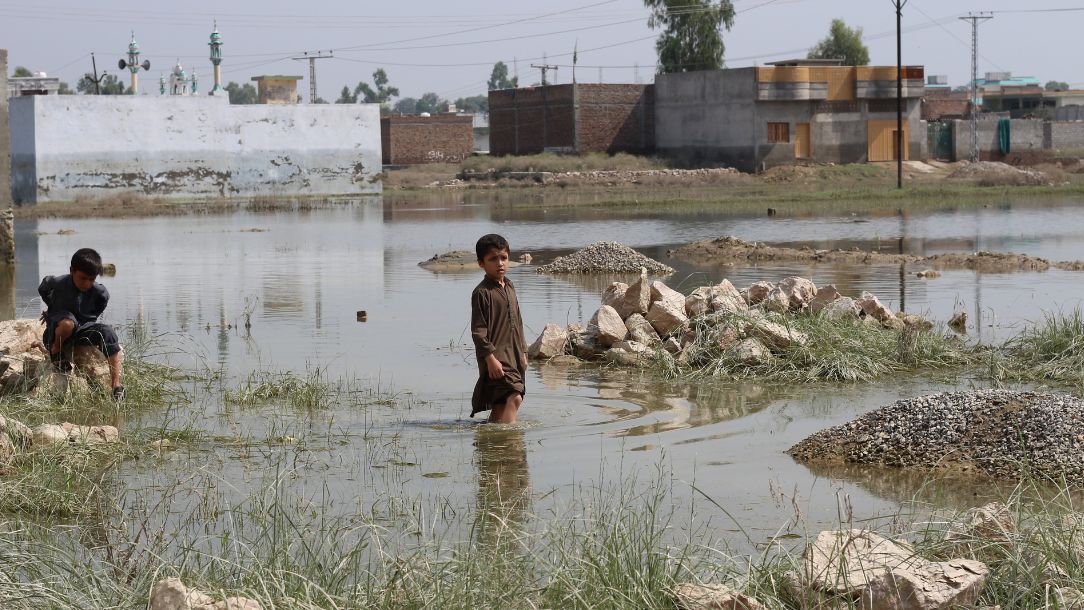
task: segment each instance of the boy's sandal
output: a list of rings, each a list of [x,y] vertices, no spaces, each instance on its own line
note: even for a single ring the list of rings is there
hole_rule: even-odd
[[[118,386],[113,389],[112,394],[115,402],[122,402],[124,398],[125,390],[123,386]]]

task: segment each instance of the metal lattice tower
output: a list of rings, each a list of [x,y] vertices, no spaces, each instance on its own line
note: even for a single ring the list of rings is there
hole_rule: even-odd
[[[310,71],[310,81],[309,85],[310,91],[310,103],[315,105],[317,98],[316,71],[315,66],[315,60],[320,59],[333,58],[333,51],[329,51],[326,55],[323,51],[317,51],[314,53],[305,52],[302,56],[291,58],[294,60],[308,60]]]
[[[970,160],[974,162],[979,160],[978,141],[978,96],[977,79],[978,67],[977,36],[979,23],[987,21],[993,18],[993,14],[989,12],[973,12],[959,19],[971,22],[972,32],[971,55],[971,79],[969,85],[971,108],[971,147]]]

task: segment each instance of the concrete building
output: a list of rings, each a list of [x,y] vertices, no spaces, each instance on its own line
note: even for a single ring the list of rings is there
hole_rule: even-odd
[[[284,105],[298,104],[297,90],[297,82],[303,78],[299,76],[276,75],[263,75],[250,78],[257,83],[257,104]]]
[[[389,115],[380,118],[382,157],[384,165],[406,165],[430,163],[459,163],[471,155],[474,148],[473,115],[446,114],[434,116],[412,115]]]
[[[11,203],[11,189],[10,178],[11,174],[10,159],[9,121],[7,88],[8,84],[7,50],[0,48],[0,209],[7,208]]]
[[[379,193],[381,164],[378,105],[369,104],[333,105],[230,105],[224,96],[29,96],[10,99],[12,176],[12,194],[19,204],[132,191],[158,197],[198,197],[276,195],[331,195]]]
[[[59,91],[60,81],[58,77],[49,77],[42,73],[38,75],[27,77],[9,77],[5,90],[8,97],[13,97],[29,95],[57,95]]]
[[[983,94],[983,110],[991,112],[1009,112],[1014,119],[1030,115],[1046,118],[1055,118],[1057,108],[1084,104],[1084,90],[1047,91],[1036,84],[1016,87],[1004,86],[994,91],[986,90]]]
[[[564,84],[489,91],[489,150],[494,155],[539,153],[545,151],[584,153],[589,152],[619,152],[642,153],[654,151],[655,145],[654,87],[650,85],[620,84]]]
[[[896,152],[896,67],[836,67],[797,60],[770,66],[656,75],[656,140],[659,151],[693,160],[724,163],[745,171],[757,171],[773,166],[803,160],[840,163],[893,160]],[[903,67],[903,149],[904,159],[923,159],[927,134],[920,117],[921,99],[924,93],[923,67]]]

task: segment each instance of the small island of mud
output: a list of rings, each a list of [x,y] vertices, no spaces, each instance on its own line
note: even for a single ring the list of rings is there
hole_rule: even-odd
[[[473,270],[478,269],[478,263],[476,253],[472,251],[462,250],[433,255],[430,259],[418,263],[419,266],[434,272],[439,272]],[[513,261],[508,261],[509,268],[518,266],[524,263]]]

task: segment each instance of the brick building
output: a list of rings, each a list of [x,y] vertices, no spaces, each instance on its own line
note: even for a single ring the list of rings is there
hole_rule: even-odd
[[[654,108],[654,86],[630,84],[565,84],[489,91],[490,133],[490,152],[495,155],[540,153],[547,150],[565,152],[647,153],[655,149]]]
[[[471,155],[474,149],[473,116],[448,114],[433,116],[411,115],[389,115],[381,118],[382,163],[386,165],[403,165],[433,163],[459,163]]]

